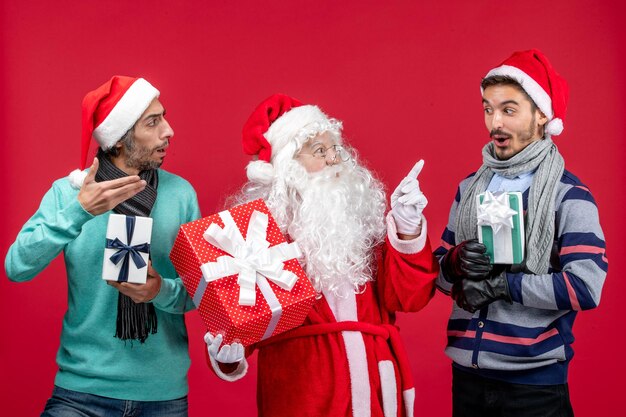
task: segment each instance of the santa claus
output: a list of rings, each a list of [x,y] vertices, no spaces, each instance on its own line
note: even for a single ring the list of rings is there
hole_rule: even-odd
[[[222,335],[205,334],[209,361],[216,374],[223,379],[233,381],[245,376],[247,368],[246,356],[258,349],[258,411],[260,416],[412,416],[415,395],[405,351],[395,323],[395,311],[412,312],[422,309],[432,297],[439,267],[432,254],[422,211],[427,203],[416,178],[424,162],[419,161],[391,196],[391,210],[385,217],[386,201],[383,185],[359,162],[355,151],[344,142],[341,133],[342,124],[323,113],[317,106],[305,105],[287,96],[274,95],[259,105],[243,127],[244,152],[256,156],[246,169],[249,181],[230,203],[242,203],[260,198],[265,200],[282,231],[298,244],[303,254],[301,261],[319,296],[303,325],[293,330],[263,341],[245,350],[240,344],[222,345]]]

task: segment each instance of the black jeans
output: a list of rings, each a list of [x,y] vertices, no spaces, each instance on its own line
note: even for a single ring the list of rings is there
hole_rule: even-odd
[[[574,417],[570,401],[568,388],[567,384],[557,385],[531,385],[515,384],[486,378],[470,373],[459,370],[453,366],[453,417]]]

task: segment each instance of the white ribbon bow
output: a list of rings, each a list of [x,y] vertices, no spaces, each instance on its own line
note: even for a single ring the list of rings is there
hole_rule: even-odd
[[[243,237],[230,213],[226,211],[219,213],[225,225],[223,229],[213,222],[202,236],[211,244],[226,252],[228,255],[221,256],[214,262],[205,263],[201,267],[204,279],[210,282],[229,276],[238,274],[237,284],[240,286],[239,305],[251,306],[255,305],[257,279],[264,279],[256,274],[266,277],[282,288],[289,291],[293,288],[298,278],[294,273],[284,270],[284,261],[300,257],[301,253],[297,244],[284,242],[271,248],[266,238],[266,233],[269,219],[267,215],[255,210],[252,214],[248,227],[246,240]]]
[[[493,194],[489,191],[486,191],[482,203],[478,205],[478,226],[492,226],[493,232],[497,234],[502,227],[513,229],[513,216],[518,213],[509,207],[508,200],[508,196],[506,192]]]

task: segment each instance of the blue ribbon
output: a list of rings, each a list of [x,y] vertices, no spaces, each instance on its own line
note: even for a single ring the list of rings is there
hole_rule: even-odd
[[[128,281],[129,265],[129,260],[131,257],[138,270],[146,266],[146,264],[139,252],[149,253],[150,249],[150,243],[144,243],[132,246],[125,244],[117,238],[113,239],[106,238],[106,249],[118,249],[118,251],[108,258],[116,265],[123,259],[123,262],[119,274],[117,282],[124,282]],[[126,226],[127,242],[131,243],[134,232],[135,224],[135,216],[126,216]]]

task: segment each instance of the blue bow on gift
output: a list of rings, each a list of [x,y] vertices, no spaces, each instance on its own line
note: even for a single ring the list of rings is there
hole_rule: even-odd
[[[123,259],[123,263],[118,276],[118,282],[124,282],[128,281],[129,265],[129,258],[131,258],[138,269],[140,269],[146,266],[146,264],[139,252],[149,253],[150,249],[150,243],[144,243],[132,246],[125,244],[117,238],[113,239],[106,238],[106,249],[118,249],[118,251],[109,258],[116,266]],[[127,242],[131,243],[134,232],[135,224],[135,216],[126,216],[126,224]]]

